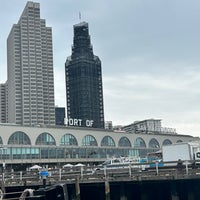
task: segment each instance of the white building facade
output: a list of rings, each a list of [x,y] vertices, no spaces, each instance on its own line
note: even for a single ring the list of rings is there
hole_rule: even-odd
[[[163,145],[166,145],[179,142],[186,142],[200,140],[189,135],[182,135],[178,134],[174,135],[168,134],[132,134],[124,132],[117,132],[109,130],[89,128],[71,127],[27,127],[23,126],[0,124],[0,164],[5,163],[8,165],[13,165],[22,164],[28,166],[36,163],[40,164],[42,163],[56,165],[61,165],[65,163],[76,163],[80,162],[87,163],[99,163],[106,160],[108,158],[123,156],[146,157],[148,153],[157,151],[161,149]]]

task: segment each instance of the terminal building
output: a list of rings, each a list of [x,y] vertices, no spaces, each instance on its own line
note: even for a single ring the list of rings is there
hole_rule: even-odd
[[[97,164],[106,160],[107,158],[123,156],[142,157],[140,158],[146,157],[147,153],[157,151],[164,145],[173,143],[193,141],[199,139],[189,135],[171,134],[147,134],[143,133],[137,134],[133,133],[131,134],[124,131],[117,131],[102,129],[75,127],[68,126],[68,127],[61,126],[35,127],[6,124],[0,124],[0,130],[1,134],[0,139],[0,163],[7,168],[11,168],[15,170],[24,169],[36,163],[41,165],[56,166],[60,167],[67,163],[71,163],[74,164],[80,162],[87,164]]]

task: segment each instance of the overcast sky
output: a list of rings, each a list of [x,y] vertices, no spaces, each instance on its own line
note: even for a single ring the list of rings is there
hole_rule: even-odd
[[[200,1],[194,0],[108,0],[40,0],[40,6],[41,18],[46,20],[46,25],[52,27],[53,35],[54,68],[55,80],[55,101],[56,105],[66,107],[64,64],[67,57],[71,55],[71,47],[73,40],[73,25],[79,23],[79,11],[81,14],[81,20],[89,23],[89,30],[94,52],[102,61],[104,103],[105,121],[113,121],[113,125],[126,125],[135,121],[153,118],[162,120],[162,126],[167,127],[176,128],[177,132],[181,134],[187,134],[195,136],[200,136],[200,11]],[[1,29],[0,36],[0,80],[3,84],[7,78],[7,69],[6,40],[13,24],[17,23],[25,6],[27,1],[23,0],[1,0],[0,15],[0,25]]]

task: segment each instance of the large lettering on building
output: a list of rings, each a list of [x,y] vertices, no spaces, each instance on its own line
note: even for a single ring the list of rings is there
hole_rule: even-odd
[[[80,126],[92,127],[94,122],[94,120],[89,120],[75,119],[70,118],[66,119],[66,125],[73,126],[79,126],[82,127]]]

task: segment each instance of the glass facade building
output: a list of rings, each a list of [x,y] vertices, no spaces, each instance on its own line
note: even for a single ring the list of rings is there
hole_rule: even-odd
[[[65,64],[66,80],[66,85],[67,107],[67,115],[68,119],[80,119],[79,127],[80,126],[84,127],[87,126],[87,120],[92,121],[92,128],[104,128],[104,113],[103,98],[102,79],[101,62],[99,58],[93,54],[93,49],[90,41],[90,37],[88,27],[88,23],[82,22],[74,26],[74,37],[72,49],[72,56],[68,57]]]

